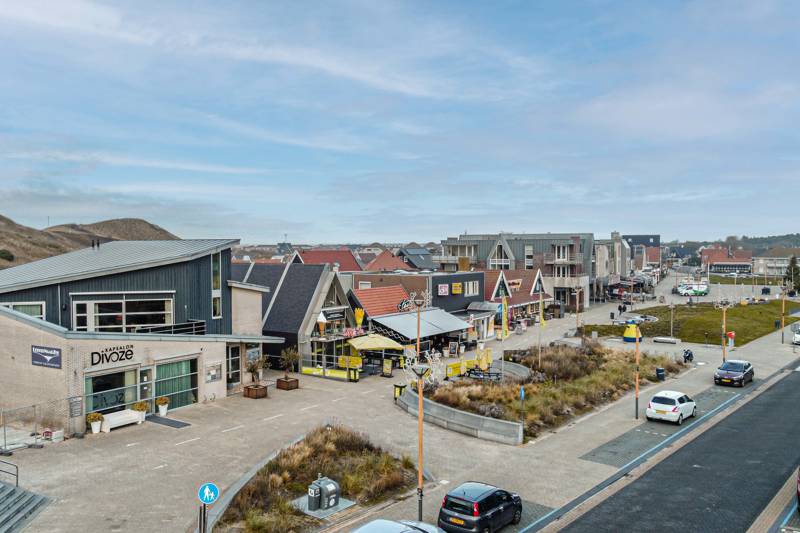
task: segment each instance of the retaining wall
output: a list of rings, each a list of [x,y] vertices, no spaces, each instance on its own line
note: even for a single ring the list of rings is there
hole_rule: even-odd
[[[486,417],[452,408],[423,398],[423,408],[425,420],[441,427],[457,432],[478,438],[510,445],[518,445],[523,443],[523,427],[521,423],[513,422]],[[417,416],[418,408],[418,398],[416,392],[406,389],[403,395],[397,400],[397,404],[410,414]]]

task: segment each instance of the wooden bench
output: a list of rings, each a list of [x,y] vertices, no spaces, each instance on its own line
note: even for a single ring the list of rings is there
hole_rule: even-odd
[[[102,432],[109,433],[111,429],[134,423],[138,424],[142,422],[139,413],[131,409],[125,409],[120,411],[104,414],[104,418],[102,422],[101,429]]]

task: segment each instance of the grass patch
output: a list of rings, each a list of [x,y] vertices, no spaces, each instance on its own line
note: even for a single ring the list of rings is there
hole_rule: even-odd
[[[321,426],[310,432],[304,440],[280,452],[277,457],[265,465],[237,494],[223,516],[214,532],[277,533],[296,533],[320,527],[320,522],[299,512],[290,502],[307,493],[307,487],[320,473],[339,482],[343,497],[365,504],[377,502],[413,487],[415,483],[415,464],[408,458],[397,458],[371,443],[366,435],[341,426]]]
[[[674,335],[685,342],[704,343],[707,339],[709,343],[719,343],[721,339],[722,311],[716,308],[709,302],[691,306],[683,305],[676,306],[674,318]],[[737,305],[727,310],[727,330],[736,332],[736,345],[742,345],[774,331],[775,320],[780,320],[782,301],[773,299],[767,303],[747,306]],[[670,311],[667,305],[637,310],[642,313],[658,317],[660,321],[642,324],[640,328],[643,335],[649,337],[670,335]],[[597,325],[585,325],[584,334],[588,335],[593,331],[597,331],[599,336],[622,335],[625,326]],[[787,316],[800,309],[800,304],[786,300],[786,325],[795,322],[799,318]]]
[[[486,383],[475,380],[462,380],[444,385],[429,393],[430,399],[449,406],[485,416],[519,422],[524,415],[524,433],[526,437],[534,437],[542,431],[559,426],[576,416],[589,411],[595,407],[614,400],[633,388],[635,381],[635,361],[633,353],[605,348],[591,342],[583,349],[564,346],[548,347],[543,350],[541,366],[538,362],[538,351],[534,349],[516,361],[534,370],[532,378],[524,384],[526,395],[524,414],[520,412],[519,393],[520,384],[502,384]],[[640,361],[641,383],[656,381],[655,367],[663,367],[673,375],[683,370],[683,363],[668,357],[643,354]]]
[[[753,277],[739,277],[735,278],[712,274],[709,278],[709,284],[737,285],[752,286],[753,284]],[[767,276],[766,281],[763,275],[755,277],[755,287],[761,287],[767,285],[781,285],[783,282],[783,276]]]

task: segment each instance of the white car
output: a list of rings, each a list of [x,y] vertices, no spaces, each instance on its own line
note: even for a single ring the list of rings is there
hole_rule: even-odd
[[[696,403],[687,395],[681,392],[673,391],[661,391],[653,396],[648,404],[646,411],[646,418],[649,420],[662,420],[672,422],[681,425],[685,419],[696,416]]]
[[[800,330],[796,330],[793,334],[793,338],[792,343],[795,345],[800,345]]]

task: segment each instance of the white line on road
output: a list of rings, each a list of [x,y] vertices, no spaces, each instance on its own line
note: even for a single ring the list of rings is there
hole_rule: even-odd
[[[347,397],[340,397],[342,398],[335,399],[330,402],[337,402],[345,399]]]
[[[318,407],[319,407],[319,404],[315,404],[313,405],[307,406],[303,408],[300,409],[300,411],[304,411]]]
[[[166,464],[162,464],[160,465],[159,465],[153,468],[153,470],[161,469],[165,467],[166,466],[167,466]]]
[[[276,419],[283,416],[283,414],[279,414],[269,417],[263,419],[263,421],[268,421]]]
[[[200,437],[195,437],[197,438],[194,438],[176,443],[175,446],[177,446],[192,442],[199,440],[200,440]]]
[[[370,389],[372,390],[368,390],[360,393],[360,394],[364,395],[374,392],[374,389]]]
[[[126,447],[130,447],[135,446],[141,443],[135,442],[134,443],[130,443],[126,445]]]
[[[222,431],[222,433],[232,431],[243,428],[245,426],[243,425],[240,425],[233,427]]]
[[[797,372],[800,372],[800,367],[798,367],[794,370]]]

